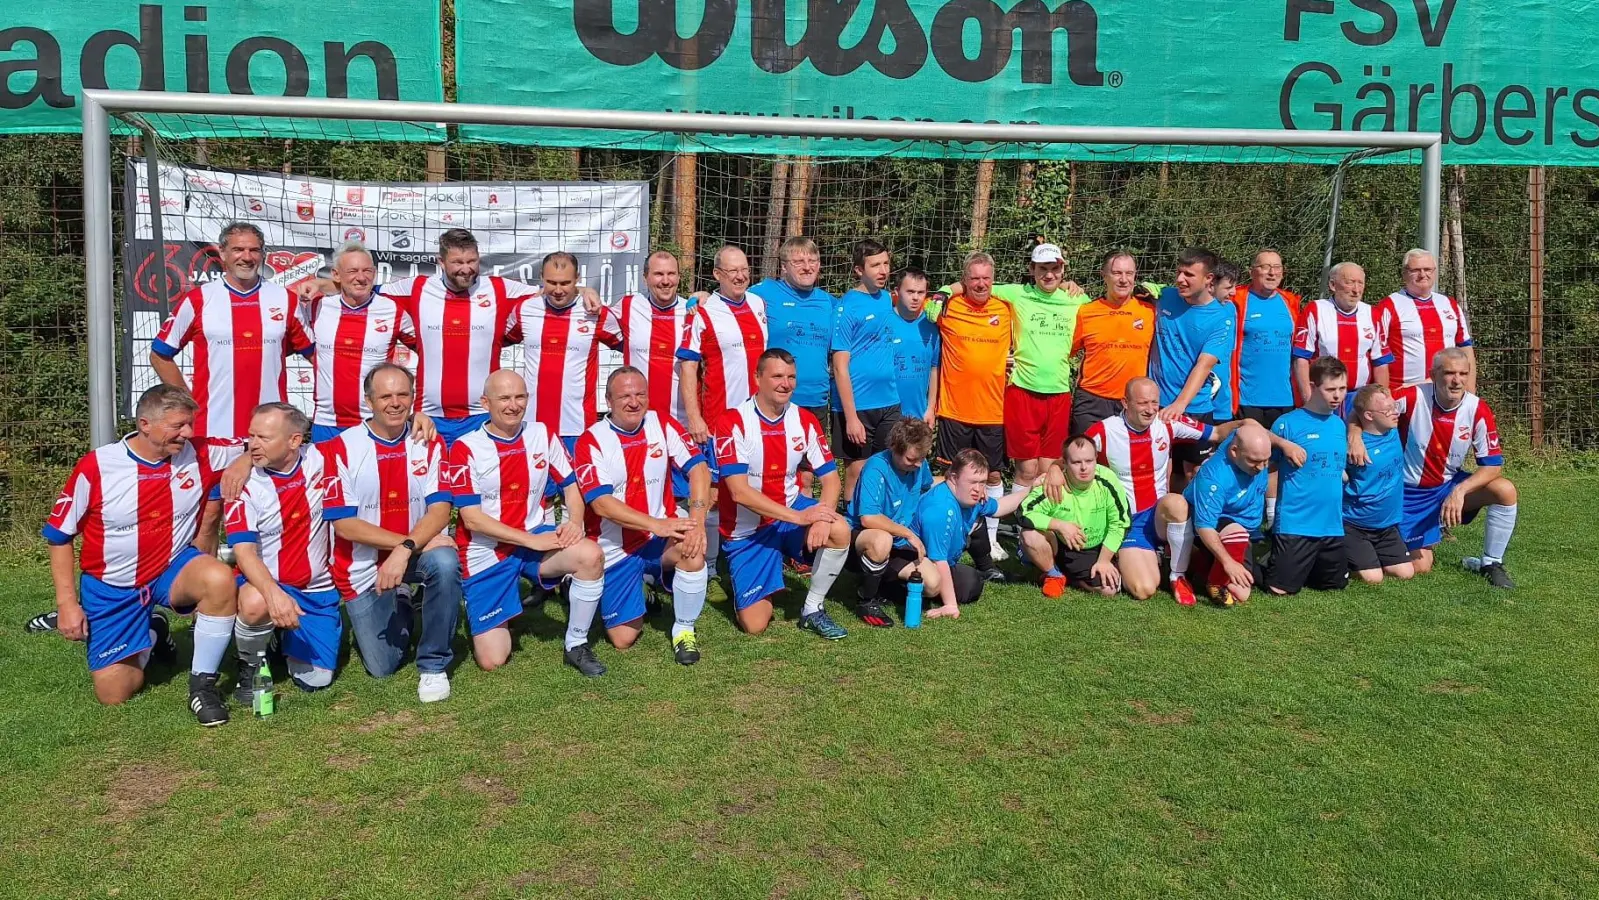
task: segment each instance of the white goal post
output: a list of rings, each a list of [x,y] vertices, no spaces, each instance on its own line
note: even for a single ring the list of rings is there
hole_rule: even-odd
[[[1260,146],[1421,152],[1419,246],[1437,254],[1440,231],[1442,135],[1436,132],[1373,132],[955,123],[621,111],[421,102],[245,96],[131,91],[85,90],[82,97],[86,289],[91,440],[96,446],[116,439],[117,415],[115,376],[117,371],[114,296],[111,118],[120,114],[243,116],[376,122],[413,122],[683,134],[704,133],[850,139],[1017,144]]]

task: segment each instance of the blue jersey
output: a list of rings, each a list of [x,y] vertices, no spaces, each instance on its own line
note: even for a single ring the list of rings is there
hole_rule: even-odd
[[[925,459],[917,469],[907,474],[902,472],[893,464],[891,451],[883,451],[868,457],[854,485],[854,494],[847,510],[852,527],[858,530],[863,527],[861,520],[865,515],[883,515],[901,526],[910,527],[920,499],[933,485],[931,470]],[[907,546],[905,539],[895,536],[894,546]]]
[[[918,315],[916,319],[908,321],[895,311],[890,317],[893,333],[893,354],[901,413],[906,417],[917,418],[925,417],[932,370],[940,364],[941,339],[937,326],[924,314]]]
[[[1227,455],[1234,437],[1230,435],[1201,467],[1184,491],[1184,497],[1189,503],[1195,528],[1216,530],[1223,518],[1237,523],[1253,533],[1259,530],[1262,522],[1269,475],[1265,468],[1251,476],[1234,466]]]
[[[892,346],[894,334],[893,319],[897,319],[889,293],[885,289],[870,295],[853,289],[841,297],[830,349],[849,353],[848,371],[856,411],[894,406],[900,403]],[[831,408],[842,412],[841,400],[835,390]]]
[[[1343,494],[1343,516],[1349,523],[1368,529],[1383,529],[1400,523],[1402,517],[1404,462],[1403,445],[1397,427],[1382,435],[1362,433],[1369,460],[1365,466],[1348,465]]]
[[[1280,534],[1315,538],[1340,537],[1344,534],[1342,511],[1343,476],[1347,463],[1347,435],[1345,422],[1335,414],[1319,415],[1300,407],[1282,415],[1271,428],[1274,434],[1301,447],[1306,455],[1303,465],[1294,466],[1274,450],[1279,482],[1275,531]]]
[[[934,562],[943,561],[952,565],[957,562],[965,550],[969,535],[981,516],[998,514],[997,502],[992,498],[986,498],[980,503],[969,507],[960,505],[949,484],[945,481],[925,493],[916,508],[911,527],[923,543],[929,560]]]
[[[811,408],[827,405],[831,381],[828,356],[834,329],[837,302],[829,292],[813,287],[802,295],[782,279],[767,279],[751,290],[765,300],[769,331],[768,348],[782,348],[794,356],[798,375],[791,402],[802,407]]]
[[[1238,348],[1239,395],[1235,401],[1241,406],[1290,407],[1295,405],[1291,380],[1292,352],[1293,337],[1296,325],[1285,298],[1275,292],[1267,299],[1251,293],[1247,299],[1242,326],[1242,335]]]
[[[1217,421],[1230,419],[1234,410],[1229,381],[1234,337],[1234,305],[1216,299],[1204,306],[1190,306],[1171,286],[1162,290],[1157,305],[1157,321],[1151,363],[1151,376],[1159,386],[1161,407],[1173,404],[1202,354],[1209,354],[1218,360],[1206,383],[1186,408],[1185,414],[1196,417],[1211,415]]]

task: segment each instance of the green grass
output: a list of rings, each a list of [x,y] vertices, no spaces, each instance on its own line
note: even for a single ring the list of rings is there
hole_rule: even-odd
[[[493,674],[461,665],[452,701],[423,708],[415,702],[415,669],[376,683],[352,664],[328,692],[283,695],[277,717],[205,731],[192,724],[176,674],[121,709],[101,709],[91,700],[81,648],[19,633],[24,616],[49,603],[47,572],[33,563],[8,569],[0,618],[0,895],[24,897],[1096,897],[1599,897],[1599,726],[1595,604],[1599,542],[1589,511],[1599,478],[1523,473],[1522,516],[1510,566],[1522,588],[1506,595],[1457,570],[1458,556],[1480,546],[1481,522],[1442,547],[1442,572],[1416,583],[1255,602],[1230,611],[1074,595],[1051,603],[1022,585],[991,592],[957,622],[881,631],[852,624],[848,640],[829,645],[792,627],[793,609],[761,639],[738,635],[718,601],[701,624],[706,659],[693,670],[674,666],[659,621],[631,653],[600,649],[612,673],[592,683],[559,666],[557,606],[531,616],[512,666]]]

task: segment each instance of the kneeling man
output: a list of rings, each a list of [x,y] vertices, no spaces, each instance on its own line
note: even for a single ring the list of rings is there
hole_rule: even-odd
[[[1267,472],[1274,448],[1268,431],[1247,419],[1200,468],[1183,493],[1191,509],[1190,521],[1197,539],[1195,567],[1203,576],[1211,600],[1227,607],[1249,599],[1256,580],[1255,565],[1250,557],[1251,533],[1259,530],[1264,517],[1268,477]]]
[[[856,481],[850,509],[852,524],[857,530],[854,542],[861,568],[857,612],[863,622],[874,627],[893,627],[883,608],[882,582],[885,575],[897,581],[908,581],[915,572],[922,575],[924,595],[937,595],[941,585],[936,567],[926,557],[925,547],[910,525],[921,497],[934,486],[927,458],[933,446],[933,430],[920,418],[901,418],[888,430],[887,449],[867,458]]]
[[[1021,506],[1022,514],[1030,527],[1022,531],[1022,544],[1030,562],[1044,574],[1042,592],[1045,597],[1060,598],[1068,584],[1109,596],[1121,589],[1121,577],[1114,560],[1131,523],[1129,506],[1116,472],[1097,463],[1097,448],[1090,438],[1079,435],[1068,440],[1065,449],[1065,486],[1059,501],[1050,499],[1043,484],[1031,490]]]
[[[523,612],[519,582],[524,578],[543,589],[553,589],[568,575],[571,579],[564,660],[589,678],[605,673],[605,668],[594,656],[586,640],[603,591],[603,555],[598,544],[583,537],[583,501],[563,444],[541,423],[525,421],[529,393],[521,374],[503,368],[487,376],[481,400],[490,420],[462,436],[453,444],[447,480],[460,520],[456,533],[463,578],[462,585],[475,660],[484,671],[504,666],[513,648],[509,622]],[[556,495],[564,498],[566,520],[555,527],[547,501]]]
[[[979,600],[987,579],[975,568],[959,562],[976,527],[983,517],[1001,518],[1015,512],[1027,495],[1027,488],[1023,486],[996,499],[988,495],[989,462],[983,451],[967,448],[955,453],[944,482],[927,492],[918,504],[912,527],[924,544],[928,557],[939,572],[939,606],[928,611],[925,617],[960,617],[959,606]]]

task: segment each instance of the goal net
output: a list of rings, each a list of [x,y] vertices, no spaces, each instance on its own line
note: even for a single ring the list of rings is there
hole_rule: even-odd
[[[336,248],[355,240],[373,251],[382,280],[434,272],[438,236],[447,228],[469,227],[483,247],[483,271],[537,283],[537,259],[557,249],[578,255],[581,280],[608,301],[643,290],[644,261],[650,250],[667,249],[680,257],[683,295],[711,287],[714,252],[726,243],[746,251],[756,279],[777,274],[777,247],[786,236],[808,235],[822,250],[822,286],[838,294],[855,284],[849,258],[855,241],[871,236],[892,249],[896,266],[917,265],[941,285],[957,279],[963,254],[981,248],[996,257],[998,281],[1024,281],[1028,250],[1040,239],[1059,244],[1068,258],[1068,275],[1092,295],[1100,291],[1099,264],[1112,249],[1132,252],[1146,281],[1169,282],[1178,250],[1203,245],[1246,271],[1254,252],[1269,247],[1283,254],[1290,290],[1319,295],[1328,261],[1349,259],[1384,272],[1418,239],[1420,151],[1255,145],[1019,144],[920,140],[846,155],[824,140],[818,152],[770,155],[723,151],[710,133],[647,136],[593,129],[586,149],[540,147],[540,128],[497,128],[501,143],[476,143],[436,124],[301,118],[264,122],[256,116],[144,113],[115,116],[111,136],[122,271],[118,281],[118,413],[127,415],[131,398],[155,380],[145,358],[150,338],[183,291],[221,275],[213,243],[222,226],[242,219],[267,233],[266,277],[289,286],[326,273]],[[294,402],[310,404],[310,370],[296,361],[289,377]],[[520,348],[509,347],[501,364],[518,365]],[[674,151],[640,150],[670,137]]]

